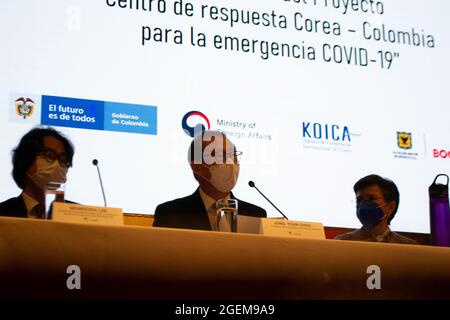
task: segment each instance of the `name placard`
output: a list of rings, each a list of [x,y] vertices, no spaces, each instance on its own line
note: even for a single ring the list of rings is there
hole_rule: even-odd
[[[270,219],[262,218],[260,226],[260,233],[266,235],[275,236],[294,237],[308,239],[325,239],[325,235],[324,228],[322,223],[312,222],[291,221],[276,219]]]
[[[116,208],[110,208],[90,206],[86,206],[74,204],[58,202],[53,202],[52,221],[75,223],[84,223],[104,225],[112,225],[119,226],[123,225],[123,218],[122,209]]]

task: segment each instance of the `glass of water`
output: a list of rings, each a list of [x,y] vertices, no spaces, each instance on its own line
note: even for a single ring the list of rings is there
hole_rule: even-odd
[[[220,221],[224,218],[230,228],[231,233],[232,232],[237,232],[237,225],[238,205],[238,201],[235,199],[229,199],[225,200],[220,200],[216,202],[216,211],[218,219],[218,223],[220,227]]]
[[[51,219],[52,217],[53,202],[64,202],[65,200],[65,183],[59,182],[49,182],[47,185],[45,197],[45,219]]]

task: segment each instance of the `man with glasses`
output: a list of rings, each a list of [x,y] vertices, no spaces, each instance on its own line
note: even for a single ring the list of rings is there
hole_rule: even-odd
[[[208,130],[197,134],[191,144],[188,153],[188,160],[194,176],[200,186],[192,195],[158,205],[155,212],[154,226],[218,231],[219,227],[216,212],[216,202],[220,200],[236,199],[231,191],[237,183],[239,172],[239,156],[243,153],[236,150],[235,145],[221,132]],[[242,215],[258,217],[266,217],[266,210],[238,199],[238,215]]]
[[[45,190],[49,182],[65,182],[68,169],[72,166],[72,162],[74,153],[74,148],[71,142],[59,132],[51,128],[42,128],[38,127],[33,129],[23,136],[18,145],[13,151],[13,169],[12,173],[14,180],[19,188],[23,190],[20,196],[8,200],[0,204],[0,216],[7,216],[23,218],[45,218]]]
[[[396,214],[399,203],[399,192],[397,187],[394,182],[376,175],[369,175],[359,180],[354,186],[354,190],[356,197],[356,213],[357,217],[362,224],[362,228],[352,232],[337,236],[336,239],[341,240],[347,240],[392,243],[417,244],[415,241],[390,230],[389,226]]]

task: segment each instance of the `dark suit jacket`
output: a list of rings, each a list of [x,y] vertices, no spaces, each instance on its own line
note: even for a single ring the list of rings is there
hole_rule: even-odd
[[[155,218],[153,226],[158,227],[179,228],[205,230],[212,230],[207,213],[198,189],[191,195],[183,198],[177,199],[158,205],[155,212]],[[265,210],[255,205],[236,199],[231,193],[231,198],[238,200],[238,215],[251,216],[265,218],[267,215]]]
[[[6,216],[20,218],[28,218],[27,209],[24,201],[22,195],[17,196],[19,197],[12,198],[1,203],[0,204],[0,216]],[[76,204],[75,202],[69,201],[67,200],[64,202],[69,203]]]
[[[20,218],[27,218],[27,210],[22,195],[19,196],[14,198],[12,198],[1,203],[0,204],[0,216],[6,216]]]

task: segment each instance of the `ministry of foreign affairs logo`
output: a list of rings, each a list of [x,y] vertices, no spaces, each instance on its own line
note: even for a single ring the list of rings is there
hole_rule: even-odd
[[[28,118],[26,117],[31,117],[34,111],[35,107],[35,103],[32,99],[28,98],[21,97],[16,100],[15,99],[15,104],[16,114],[20,117],[24,119]]]
[[[187,113],[183,116],[182,123],[182,127],[184,131],[188,136],[193,137],[194,137],[196,132],[202,132],[206,130],[210,130],[211,127],[210,122],[207,116],[201,112],[199,111],[191,111]],[[198,123],[194,126],[193,127],[188,124],[188,119],[195,117],[196,117],[207,125],[207,127],[203,124],[202,123]]]
[[[402,149],[411,149],[412,147],[412,133],[402,132],[397,132],[397,135],[398,147]]]

